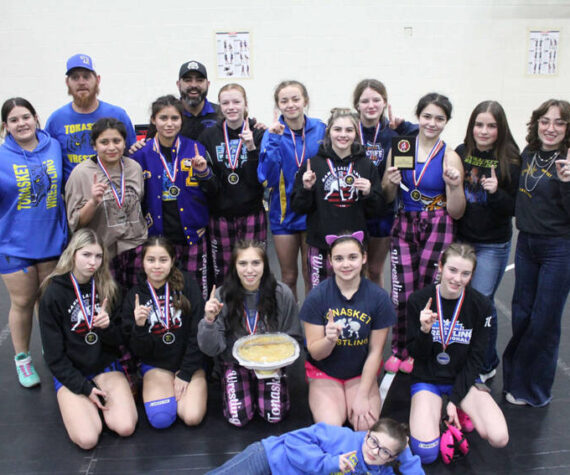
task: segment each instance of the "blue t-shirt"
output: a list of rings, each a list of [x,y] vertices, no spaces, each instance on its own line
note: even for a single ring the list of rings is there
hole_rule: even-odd
[[[320,284],[309,293],[303,305],[299,315],[301,320],[312,324],[326,326],[328,309],[332,309],[335,322],[343,323],[343,329],[335,348],[327,358],[319,361],[314,360],[309,354],[307,358],[309,362],[328,375],[340,379],[350,379],[361,375],[364,364],[368,354],[369,339],[371,331],[381,329],[392,326],[397,321],[394,308],[386,291],[367,279],[362,278],[359,288],[351,299],[346,299],[342,294],[336,283],[335,278],[331,277]]]
[[[87,114],[75,112],[70,102],[52,113],[47,121],[45,130],[60,143],[62,152],[64,181],[66,181],[74,167],[90,156],[94,155],[95,151],[90,144],[90,135],[93,124],[101,118],[112,117],[123,122],[127,130],[126,151],[136,141],[136,137],[133,125],[125,110],[121,108],[99,100],[99,107],[91,113]]]

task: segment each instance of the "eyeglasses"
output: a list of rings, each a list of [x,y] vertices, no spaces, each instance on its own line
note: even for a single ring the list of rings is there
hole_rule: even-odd
[[[366,444],[371,450],[374,455],[379,456],[383,459],[388,459],[396,457],[391,451],[381,446],[376,438],[374,437],[368,431],[366,438]]]
[[[559,119],[551,120],[547,118],[543,117],[538,120],[538,122],[541,126],[546,128],[551,126],[549,125],[554,125],[555,128],[560,128],[558,129],[564,128],[567,124],[567,122],[562,119]]]

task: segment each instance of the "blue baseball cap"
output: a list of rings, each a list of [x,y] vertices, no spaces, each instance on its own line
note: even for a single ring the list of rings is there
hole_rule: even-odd
[[[95,71],[92,59],[90,56],[83,54],[77,54],[67,59],[67,70],[66,75],[69,75],[72,69],[77,68],[81,68],[89,70],[95,72]]]

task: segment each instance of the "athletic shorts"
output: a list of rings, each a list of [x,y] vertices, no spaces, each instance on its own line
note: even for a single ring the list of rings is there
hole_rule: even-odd
[[[116,360],[102,370],[99,374],[117,371],[124,374],[120,361]],[[63,385],[57,378],[53,377],[55,390],[56,394]],[[97,375],[92,374],[85,376],[90,381]]]
[[[44,259],[28,259],[19,257],[4,255],[0,255],[0,274],[9,274],[17,272],[23,270],[25,273],[27,268],[42,262],[45,262],[56,259],[58,258],[56,256]]]
[[[361,378],[361,375],[354,377],[346,379],[341,379],[333,377],[324,372],[313,365],[309,361],[305,361],[306,380],[313,379],[325,379],[335,381],[343,385],[347,382]],[[381,370],[382,364],[380,368]]]
[[[425,383],[419,382],[421,383],[416,383],[411,385],[410,391],[412,398],[418,391],[426,390],[438,396],[442,397],[444,394],[448,396],[452,393],[453,385],[449,385],[441,384],[437,385],[435,384]]]

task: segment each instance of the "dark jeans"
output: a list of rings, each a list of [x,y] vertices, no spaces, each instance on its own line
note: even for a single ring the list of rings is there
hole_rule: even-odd
[[[561,320],[564,307],[570,288],[570,240],[531,234],[520,232],[518,237],[515,260],[515,286],[512,303],[512,328],[513,334],[503,354],[504,391],[509,392],[517,399],[521,399],[536,407],[547,405],[551,399],[551,391],[556,370],[561,330]]]
[[[254,442],[241,452],[236,455],[221,466],[207,473],[206,475],[238,475],[242,474],[253,475],[271,475],[271,471],[265,450],[261,442]]]
[[[472,289],[473,288],[489,298],[492,304],[492,314],[491,327],[489,333],[489,341],[481,373],[488,373],[499,365],[500,361],[497,353],[496,346],[498,332],[497,313],[494,302],[494,296],[504,274],[508,261],[511,246],[510,241],[505,243],[494,243],[490,244],[476,243],[470,243],[475,249],[477,257],[477,266],[471,282]]]

